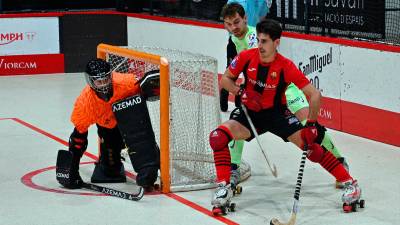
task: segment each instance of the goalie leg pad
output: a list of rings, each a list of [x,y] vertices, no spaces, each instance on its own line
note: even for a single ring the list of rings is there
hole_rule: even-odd
[[[98,133],[100,141],[100,155],[99,160],[96,164],[94,171],[91,178],[91,183],[117,183],[126,182],[124,167],[121,161],[121,151],[124,146],[123,140],[117,127],[110,129],[102,127],[97,125],[98,129]]]
[[[156,182],[158,174],[158,168],[154,166],[148,166],[150,167],[145,167],[140,169],[138,172],[136,179],[136,181],[137,185],[147,188],[152,187],[155,182]]]
[[[141,95],[136,95],[123,100],[114,104],[113,109],[114,114],[118,123],[118,127],[127,146],[130,159],[134,169],[138,174],[137,179],[139,185],[153,185],[157,177],[157,173],[160,163],[160,153],[155,137],[146,103]]]
[[[83,182],[79,174],[79,161],[76,162],[75,158],[72,151],[63,150],[59,150],[57,155],[56,170],[56,178],[59,183],[63,186],[67,188],[74,189],[81,188]]]

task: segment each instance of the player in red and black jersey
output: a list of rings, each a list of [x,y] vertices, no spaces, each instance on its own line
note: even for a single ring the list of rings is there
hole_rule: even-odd
[[[241,96],[243,105],[245,106],[252,121],[259,134],[270,132],[280,137],[286,141],[290,141],[302,150],[306,144],[308,148],[308,159],[319,164],[339,181],[346,184],[342,198],[343,202],[350,204],[359,200],[361,195],[361,191],[356,180],[352,178],[348,172],[332,153],[322,148],[315,140],[321,135],[315,127],[320,106],[321,94],[309,81],[293,62],[276,51],[280,41],[282,30],[278,22],[270,19],[266,19],[258,23],[256,28],[257,32],[258,48],[243,51],[233,60],[221,79],[221,86],[233,94]],[[214,152],[218,186],[211,204],[216,208],[226,206],[233,194],[230,185],[230,176],[231,162],[228,144],[232,139],[237,140],[243,139],[250,141],[254,136],[251,130],[248,120],[243,112],[239,112],[210,133],[210,145]],[[288,109],[286,105],[285,90],[290,83],[294,83],[308,97],[310,106],[307,123],[304,127],[300,122]],[[245,79],[244,87],[239,86],[234,82],[242,71]]]

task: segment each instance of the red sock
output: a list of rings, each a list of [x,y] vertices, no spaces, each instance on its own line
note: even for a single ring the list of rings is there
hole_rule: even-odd
[[[228,143],[232,140],[232,136],[231,132],[227,128],[223,126],[219,126],[216,130],[212,131],[210,135],[210,144],[213,148],[214,160],[216,168],[217,182],[225,181],[226,183],[230,183],[230,179],[231,161],[230,152],[228,147]]]
[[[332,153],[330,151],[326,151],[321,161],[320,160],[320,165],[331,174],[335,177],[337,181],[342,182],[352,179],[352,178],[348,172]]]

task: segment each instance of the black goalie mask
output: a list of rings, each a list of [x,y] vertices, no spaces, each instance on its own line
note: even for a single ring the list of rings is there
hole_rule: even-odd
[[[112,81],[112,72],[111,67],[109,63],[102,59],[93,59],[88,62],[86,66],[85,77],[88,84],[96,93],[97,96],[102,99],[106,101],[110,100],[113,94]]]

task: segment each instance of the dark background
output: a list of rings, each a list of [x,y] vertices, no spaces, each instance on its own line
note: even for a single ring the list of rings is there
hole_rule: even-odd
[[[125,15],[103,14],[93,15],[89,14],[74,14],[68,15],[69,14],[60,17],[60,41],[61,51],[64,55],[65,61],[65,72],[80,72],[85,70],[86,62],[96,57],[97,44],[104,43],[120,46],[127,46],[127,18]]]
[[[344,38],[356,39],[364,41],[375,41],[393,44],[400,45],[400,0],[340,0],[336,1],[316,0],[272,0],[272,6],[267,16],[280,21],[285,31],[290,31],[294,32]],[[200,0],[195,1],[191,0],[0,0],[0,12],[7,13],[66,11],[115,10],[123,12],[131,12],[162,16],[183,18],[187,19],[200,20],[213,23],[222,23],[220,16],[221,9],[227,0]],[[325,19],[328,14],[348,16],[362,17],[363,24],[352,23],[334,22]],[[327,1],[331,4],[338,3],[347,5],[342,7],[323,6]],[[363,8],[356,8],[349,6],[355,2],[358,4],[363,4]],[[281,6],[281,17],[278,16],[278,10],[276,6],[279,2]],[[285,9],[289,14],[286,18],[285,14]],[[292,8],[295,1],[296,9]],[[295,19],[293,15],[297,15]]]

